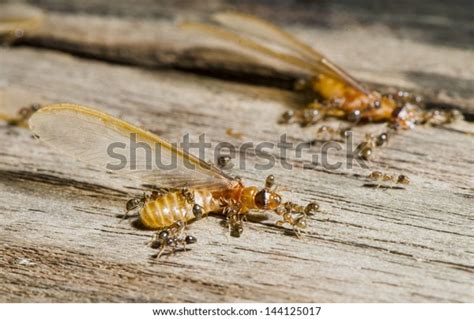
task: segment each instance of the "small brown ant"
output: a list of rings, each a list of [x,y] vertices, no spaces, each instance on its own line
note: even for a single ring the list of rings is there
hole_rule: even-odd
[[[316,137],[317,139],[328,140],[334,140],[338,138],[340,138],[344,139],[348,137],[350,133],[351,127],[343,127],[335,128],[330,126],[324,125],[320,127],[319,127],[317,131],[316,132]]]
[[[406,185],[410,184],[410,180],[408,176],[404,175],[397,175],[399,176],[393,175],[389,175],[385,173],[378,171],[373,171],[366,177],[370,179],[381,182],[389,182],[397,184]],[[377,184],[377,188],[381,187],[380,183],[378,186]]]
[[[390,136],[394,133],[390,130],[386,130],[388,131],[383,132],[378,135],[371,134],[369,133],[365,135],[364,141],[360,143],[357,147],[359,157],[365,160],[369,160],[373,155],[375,148],[383,146],[388,143]]]
[[[231,128],[227,128],[226,131],[226,135],[230,137],[238,139],[242,139],[244,135],[243,134],[243,133],[235,131]]]
[[[232,168],[232,162],[231,164],[232,158],[230,155],[223,155],[218,157],[216,163],[219,168],[224,169],[228,169]]]
[[[158,254],[154,257],[159,258],[168,247],[171,253],[173,253],[181,246],[186,251],[186,246],[197,242],[197,240],[194,236],[190,235],[185,235],[184,231],[186,227],[185,223],[181,221],[177,221],[176,223],[171,226],[156,233],[152,239],[149,244],[151,248],[159,249]]]

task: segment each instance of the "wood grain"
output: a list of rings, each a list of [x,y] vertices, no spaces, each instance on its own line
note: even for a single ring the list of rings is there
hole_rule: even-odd
[[[140,181],[102,171],[58,154],[33,138],[27,129],[8,126],[3,121],[0,125],[0,302],[188,302],[250,301],[339,302],[472,302],[474,298],[473,204],[474,190],[472,123],[460,122],[445,128],[422,127],[400,134],[378,153],[368,168],[359,167],[347,168],[345,150],[328,153],[328,161],[345,163],[340,169],[330,170],[312,162],[315,155],[321,157],[321,143],[317,143],[298,157],[294,144],[283,157],[277,149],[265,150],[276,158],[286,159],[294,168],[288,171],[279,162],[269,171],[254,169],[262,160],[251,151],[246,154],[245,168],[233,168],[229,173],[242,176],[247,184],[261,185],[267,174],[274,174],[285,190],[284,197],[302,204],[314,200],[320,202],[322,211],[311,217],[309,228],[302,241],[284,229],[274,226],[275,217],[247,223],[241,238],[231,238],[220,224],[221,218],[212,216],[191,225],[189,232],[199,239],[189,251],[156,259],[149,257],[156,252],[145,245],[152,232],[136,228],[131,221],[119,222],[126,200],[143,190]],[[276,125],[282,111],[301,105],[303,99],[286,89],[231,82],[172,70],[149,68],[158,65],[159,55],[139,54],[138,43],[153,46],[149,52],[161,52],[153,40],[128,42],[127,66],[109,63],[120,33],[114,34],[114,26],[100,42],[92,29],[112,22],[125,31],[128,21],[142,21],[145,10],[139,5],[125,18],[126,5],[119,1],[114,9],[99,1],[89,1],[72,9],[66,2],[42,1],[51,23],[63,23],[62,28],[52,28],[32,37],[20,47],[0,48],[0,107],[10,109],[33,103],[69,102],[93,106],[157,133],[171,141],[177,141],[188,132],[193,139],[204,133],[211,143],[229,142],[238,147],[247,142],[277,142],[284,133],[293,144],[314,140],[315,128]],[[460,78],[460,82],[446,84],[433,77],[433,83],[412,82],[422,90],[437,90],[445,84],[456,94],[455,102],[468,113],[472,105],[472,92],[462,86],[472,80],[472,73],[465,65],[472,53],[454,40],[443,46],[433,41],[417,42],[393,36],[386,39],[395,46],[404,42],[427,59],[407,66],[407,70],[427,69],[422,65],[444,60],[435,72],[441,76]],[[347,55],[339,53],[341,42],[330,39],[337,35],[370,38],[361,30],[349,31],[328,26],[308,29],[304,23],[291,27],[305,37],[317,33],[336,59],[363,78],[381,85],[403,85],[405,70],[389,55],[377,63],[355,64],[355,55],[368,53],[361,47]],[[376,169],[395,174],[407,174],[412,181],[404,190],[363,188],[366,174]],[[136,27],[146,29],[169,20],[176,15],[175,6],[168,3],[156,11],[149,9],[149,20]],[[106,44],[95,56],[97,60],[69,55],[65,52],[96,50],[99,43]],[[366,131],[376,132],[382,128],[376,124],[355,128],[354,143],[360,141]],[[244,139],[232,138],[225,133],[228,127],[244,134]],[[245,2],[249,9],[263,14],[264,5],[253,6]],[[112,12],[115,16],[91,16],[91,12]],[[133,36],[123,32],[121,39],[126,43]],[[77,45],[73,50],[62,47],[65,43]],[[290,77],[279,69],[275,77]],[[370,44],[382,43],[378,34]],[[193,15],[192,6],[182,14]],[[214,160],[211,150],[204,159]],[[38,47],[39,39],[44,39],[43,49]],[[377,69],[383,65],[394,72]],[[82,26],[89,30],[80,37]],[[24,105],[8,105],[12,100]],[[217,1],[216,9],[226,7]],[[68,24],[79,30],[65,29]],[[85,37],[92,42],[84,46]]]
[[[292,88],[292,81],[299,75],[285,66],[265,65],[262,60],[256,61],[233,47],[179,28],[179,22],[205,20],[210,13],[225,10],[236,10],[257,14],[264,18],[268,18],[328,56],[358,78],[374,87],[407,89],[424,95],[432,102],[453,104],[464,110],[470,117],[474,117],[473,76],[474,72],[472,46],[470,39],[472,28],[469,12],[463,9],[472,5],[459,0],[447,9],[435,1],[426,1],[419,5],[410,1],[385,8],[366,0],[348,1],[332,4],[323,1],[310,4],[304,1],[288,9],[292,5],[283,1],[277,5],[255,4],[251,1],[232,4],[227,1],[216,1],[210,6],[198,6],[188,1],[163,1],[158,4],[145,0],[140,1],[133,8],[121,1],[110,3],[95,0],[84,3],[80,1],[42,1],[38,6],[45,10],[44,23],[37,29],[18,39],[17,45],[23,45],[45,47],[103,60],[149,67],[169,67],[244,81],[286,88]]]
[[[57,154],[32,138],[28,130],[2,126],[0,175],[2,223],[3,301],[353,301],[471,301],[473,296],[472,285],[472,137],[459,131],[425,128],[403,134],[385,149],[372,167],[409,174],[413,182],[406,190],[375,190],[362,187],[367,169],[326,171],[320,165],[301,170],[301,164],[308,160],[288,155],[288,160],[296,166],[292,171],[276,168],[271,171],[290,192],[284,195],[301,203],[312,199],[320,202],[323,212],[314,216],[305,240],[298,240],[272,225],[273,219],[258,223],[248,223],[242,238],[230,238],[215,217],[193,224],[192,233],[200,239],[190,252],[150,261],[151,250],[144,245],[151,234],[118,221],[125,202],[139,185],[120,176],[110,175]],[[177,140],[184,131],[196,135],[204,132],[214,143],[230,139],[224,133],[227,126],[243,132],[248,140],[277,142],[279,134],[286,132],[291,140],[310,137],[314,131],[275,125],[275,121],[292,96],[287,92],[226,83],[170,72],[154,72],[81,60],[59,54],[27,49],[0,50],[5,65],[0,74],[8,83],[6,94],[13,88],[49,102],[68,101],[98,107],[149,129],[154,129],[170,140]],[[257,159],[249,156],[246,170],[232,172],[242,175],[248,183],[260,183],[268,172],[251,169]],[[331,160],[342,159],[344,154],[334,154]],[[24,257],[33,264],[20,264]],[[308,153],[318,153],[317,145]]]

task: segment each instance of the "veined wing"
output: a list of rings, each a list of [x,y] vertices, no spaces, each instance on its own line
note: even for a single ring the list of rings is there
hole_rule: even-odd
[[[217,21],[223,25],[235,30],[239,30],[243,32],[278,44],[297,53],[306,58],[322,65],[326,68],[328,74],[336,75],[339,79],[353,86],[362,92],[368,93],[353,77],[331,62],[323,55],[308,45],[284,30],[269,22],[251,15],[241,13],[227,12],[214,14],[213,19]]]
[[[326,57],[292,35],[271,23],[256,17],[240,13],[224,12],[215,14],[212,18],[219,23],[234,32],[237,32],[242,35],[239,37],[250,36],[276,44],[298,55],[300,59],[313,66],[311,69],[340,80],[351,86],[362,93],[368,94],[370,93],[351,76],[326,58]],[[206,31],[204,28],[200,30]]]
[[[323,68],[308,62],[301,58],[282,52],[275,50],[252,39],[238,34],[221,27],[203,23],[187,22],[180,25],[182,28],[195,30],[200,32],[205,33],[228,42],[233,43],[241,47],[252,50],[256,52],[283,62],[297,68],[304,73],[313,74],[316,72],[324,72]]]
[[[325,57],[316,51],[308,45],[299,40],[287,32],[274,25],[269,22],[253,16],[241,13],[231,12],[222,12],[213,15],[212,19],[233,30],[238,31],[258,37],[276,43],[301,55],[310,58],[322,59]]]
[[[42,108],[31,117],[29,123],[31,130],[38,135],[40,139],[54,148],[72,157],[103,169],[134,176],[145,182],[162,187],[178,187],[201,188],[216,190],[229,187],[232,181],[230,177],[214,166],[171,144],[157,136],[119,119],[93,109],[78,105],[70,104],[54,104]]]

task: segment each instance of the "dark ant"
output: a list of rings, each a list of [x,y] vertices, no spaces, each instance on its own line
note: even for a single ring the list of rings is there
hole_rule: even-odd
[[[186,226],[184,222],[178,221],[171,226],[156,233],[153,237],[149,244],[151,248],[159,249],[158,254],[154,257],[159,258],[164,252],[168,248],[172,254],[180,247],[183,247],[183,250],[187,250],[186,245],[195,244],[197,241],[196,237],[189,235],[185,235],[184,232]]]

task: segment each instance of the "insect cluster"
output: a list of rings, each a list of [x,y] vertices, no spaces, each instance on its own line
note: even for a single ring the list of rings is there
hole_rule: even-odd
[[[307,226],[309,215],[319,211],[319,205],[313,202],[303,206],[283,200],[277,189],[274,176],[267,176],[263,187],[247,186],[238,178],[231,177],[220,168],[227,168],[231,160],[229,156],[219,158],[216,166],[194,156],[153,134],[114,117],[91,108],[73,104],[57,104],[41,107],[35,105],[20,110],[17,117],[7,119],[11,125],[25,126],[28,121],[32,130],[46,144],[73,157],[105,169],[110,159],[106,154],[108,145],[119,142],[129,146],[132,133],[154,150],[159,145],[165,158],[179,157],[178,166],[171,172],[158,169],[150,170],[140,166],[134,170],[122,170],[127,174],[133,174],[143,182],[159,183],[160,187],[139,197],[127,201],[125,218],[130,212],[138,212],[138,219],[146,227],[157,231],[150,242],[150,246],[159,250],[157,256],[180,249],[198,241],[194,236],[187,234],[187,225],[212,213],[223,215],[230,234],[239,238],[250,212],[264,213],[271,212],[279,219],[275,225],[290,227],[299,238]],[[256,53],[273,58],[298,68],[308,74],[308,78],[297,82],[297,89],[314,94],[314,100],[300,110],[284,112],[279,123],[298,123],[305,127],[316,124],[325,118],[332,117],[347,120],[354,125],[366,122],[386,122],[386,130],[378,134],[366,134],[364,139],[358,146],[358,155],[365,160],[370,159],[376,148],[384,146],[400,129],[410,129],[418,125],[444,125],[462,117],[458,111],[434,111],[425,109],[420,98],[402,91],[392,94],[382,94],[376,91],[370,91],[320,53],[290,34],[267,22],[247,15],[235,13],[223,13],[213,16],[215,24],[185,23],[181,27],[199,31],[246,48]],[[329,139],[346,138],[352,126],[336,128],[321,126],[316,133],[319,139]],[[372,181],[407,185],[410,181],[406,175],[393,176],[375,170],[368,177]],[[225,134],[238,140],[244,135],[229,128]],[[136,163],[146,163],[146,158],[136,158]],[[185,160],[192,164],[193,170],[183,164]],[[89,140],[96,141],[94,149],[90,147]]]
[[[316,203],[310,203],[304,207],[291,202],[283,202],[282,197],[278,192],[273,174],[267,177],[263,187],[245,186],[240,179],[229,176],[217,167],[196,157],[150,133],[121,120],[91,108],[72,104],[57,104],[43,107],[33,114],[29,120],[30,128],[39,136],[42,141],[59,150],[67,150],[67,154],[75,158],[100,167],[106,167],[109,160],[106,150],[111,143],[116,142],[130,143],[130,134],[136,134],[143,143],[147,143],[151,148],[161,146],[163,156],[169,158],[173,155],[178,157],[178,167],[171,172],[159,169],[150,170],[139,166],[135,170],[125,169],[121,173],[138,175],[141,181],[158,180],[162,186],[139,197],[127,201],[125,218],[130,211],[138,211],[138,219],[146,228],[159,230],[151,242],[152,247],[159,248],[158,257],[166,250],[172,251],[196,242],[196,238],[185,233],[188,223],[198,220],[211,213],[222,214],[225,218],[230,234],[238,238],[243,231],[243,226],[249,212],[258,213],[271,212],[280,218],[276,225],[289,225],[299,238],[302,230],[307,227],[307,216],[317,211],[320,206]],[[90,139],[96,139],[95,148],[90,148]],[[145,163],[146,159],[138,156],[136,163]],[[187,167],[184,162],[195,165],[194,170]],[[179,176],[186,176],[184,182]],[[102,137],[99,141],[96,136]]]
[[[372,171],[367,177],[368,179],[381,183],[389,183],[402,185],[406,185],[410,184],[410,180],[408,176],[402,174],[397,176],[393,175],[391,175],[378,171]],[[384,184],[376,184],[376,188],[384,186],[382,185]]]
[[[280,124],[298,123],[304,127],[314,125],[326,118],[333,117],[346,120],[356,125],[368,122],[386,123],[386,131],[375,137],[368,135],[358,146],[360,158],[367,160],[373,156],[375,149],[386,144],[389,137],[393,137],[400,129],[411,129],[418,125],[441,125],[448,124],[463,117],[458,110],[426,110],[421,97],[402,91],[386,94],[367,89],[354,78],[322,54],[289,33],[266,21],[245,14],[225,12],[212,15],[212,23],[200,23],[192,22],[184,23],[181,27],[204,33],[227,42],[235,44],[246,50],[246,54],[255,54],[256,59],[262,55],[277,60],[298,70],[307,75],[305,79],[298,80],[295,84],[295,89],[304,92],[312,101],[301,109],[285,111],[279,120]],[[342,129],[335,129],[322,126],[316,133],[317,137],[330,135],[337,138],[346,137],[350,127]]]

